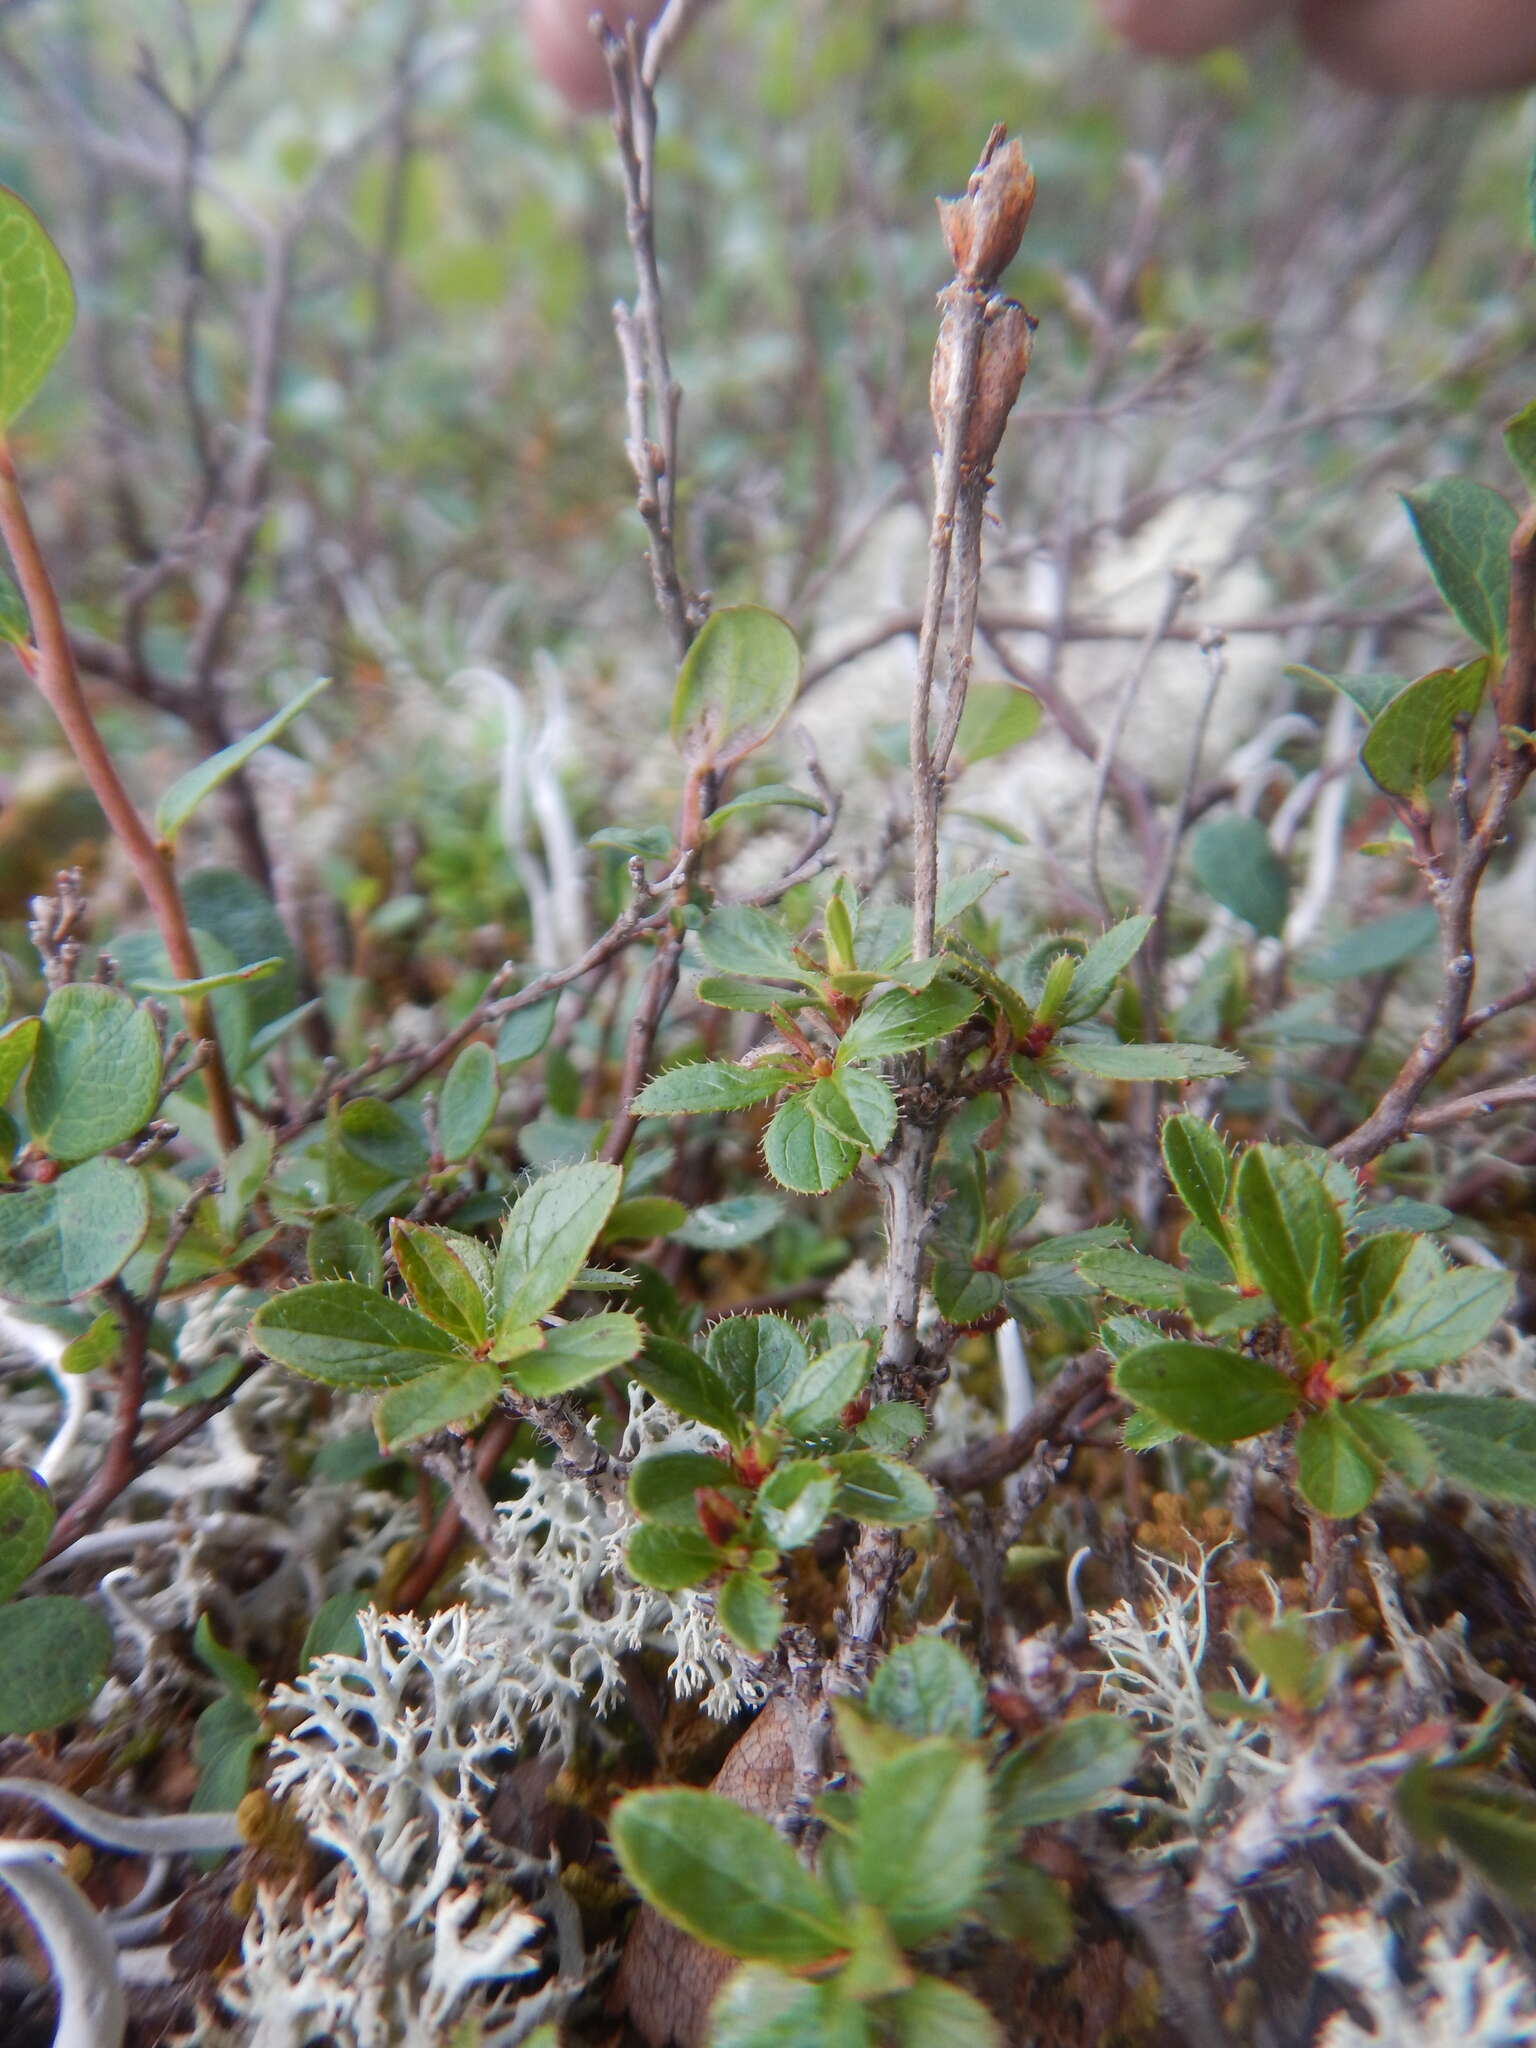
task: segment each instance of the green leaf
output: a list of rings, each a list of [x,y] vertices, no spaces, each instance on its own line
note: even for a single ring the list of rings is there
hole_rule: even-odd
[[[1455,1221],[1453,1212],[1439,1204],[1425,1202],[1403,1197],[1396,1197],[1360,1213],[1352,1220],[1351,1229],[1357,1239],[1366,1239],[1383,1233],[1406,1232],[1430,1232],[1442,1230]]]
[[[49,1489],[38,1475],[27,1469],[0,1470],[0,1602],[9,1602],[43,1557],[56,1517]]]
[[[556,1169],[531,1184],[504,1219],[494,1272],[495,1327],[498,1338],[508,1330],[533,1323],[559,1303],[584,1266],[589,1252],[618,1198],[623,1177],[618,1166],[585,1162]]]
[[[875,1154],[883,1152],[894,1137],[898,1110],[890,1088],[879,1074],[859,1067],[846,1067],[814,1083],[804,1096],[805,1105],[816,1122],[841,1141]]]
[[[1261,935],[1275,937],[1282,931],[1288,908],[1291,878],[1284,862],[1275,854],[1265,827],[1255,818],[1233,815],[1211,820],[1198,829],[1191,842],[1192,868],[1201,887],[1213,900],[1253,927]]]
[[[222,1184],[216,1196],[216,1212],[220,1228],[229,1239],[236,1236],[251,1204],[265,1183],[271,1169],[274,1147],[273,1133],[267,1129],[258,1129],[222,1161]]]
[[[776,1112],[762,1137],[764,1163],[775,1182],[793,1192],[818,1195],[832,1191],[851,1175],[860,1158],[860,1148],[843,1140],[816,1121],[802,1093],[791,1096]]]
[[[233,1650],[219,1642],[214,1633],[210,1616],[205,1612],[199,1616],[193,1632],[193,1646],[198,1658],[229,1694],[241,1698],[259,1695],[259,1674],[252,1664]]]
[[[708,1945],[737,1956],[795,1967],[821,1962],[848,1946],[848,1929],[830,1893],[797,1860],[793,1851],[767,1820],[709,1792],[676,1788],[636,1792],[619,1802],[609,1823],[614,1850],[626,1878],[655,1909]]]
[[[1509,549],[1518,517],[1504,498],[1484,484],[1457,477],[1438,480],[1404,494],[1404,502],[1420,547],[1438,589],[1457,622],[1478,645],[1501,659],[1507,649],[1510,571]]]
[[[1483,1497],[1536,1507],[1536,1403],[1509,1397],[1425,1393],[1385,1398],[1361,1405],[1365,1411],[1406,1420],[1420,1435],[1439,1473],[1453,1485]]]
[[[412,1178],[425,1174],[430,1162],[430,1151],[419,1112],[412,1107],[372,1097],[360,1097],[345,1104],[339,1112],[338,1127],[342,1143],[348,1153],[379,1172],[394,1178]]]
[[[134,1136],[154,1113],[159,1097],[161,1066],[159,1035],[152,1017],[118,988],[79,982],[54,990],[47,1000],[25,1090],[26,1113],[33,1137],[56,1159],[67,1162],[84,1159]]]
[[[643,1352],[631,1365],[631,1373],[652,1395],[682,1416],[705,1424],[738,1444],[746,1433],[728,1387],[717,1372],[687,1345],[653,1334],[647,1338]]]
[[[874,2048],[873,2024],[863,2006],[843,1996],[838,1977],[826,1982],[806,1983],[763,1965],[748,1964],[730,1974],[710,2012],[709,2048]]]
[[[1240,1162],[1235,1181],[1234,1221],[1249,1267],[1270,1298],[1280,1319],[1297,1332],[1308,1328],[1315,1318],[1335,1315],[1339,1305],[1344,1236],[1337,1209],[1320,1177],[1307,1162],[1272,1145],[1251,1145]]]
[[[1505,448],[1528,491],[1536,497],[1536,400],[1533,400],[1506,422],[1503,432]]]
[[[484,1361],[461,1357],[386,1390],[375,1409],[375,1426],[381,1449],[392,1454],[410,1443],[448,1428],[461,1432],[475,1428],[491,1410],[502,1390],[502,1377],[496,1367]]]
[[[69,272],[53,242],[35,214],[13,191],[0,187],[0,435],[4,432],[32,399],[70,335],[75,315],[75,296]]]
[[[732,1498],[746,1499],[746,1491],[736,1485],[730,1465],[711,1453],[693,1450],[669,1450],[664,1447],[641,1456],[630,1470],[627,1495],[630,1511],[640,1519],[699,1530],[696,1495],[700,1489],[724,1491]]]
[[[1055,1051],[1062,1064],[1081,1074],[1106,1080],[1165,1081],[1215,1078],[1240,1071],[1246,1063],[1239,1055],[1211,1045],[1173,1042],[1137,1046],[1098,1039],[1057,1044]]]
[[[1385,792],[1410,799],[1422,806],[1429,786],[1451,765],[1456,720],[1474,714],[1481,700],[1490,663],[1480,657],[1460,668],[1435,670],[1410,684],[1381,714],[1368,733],[1359,757],[1372,778]]]
[[[1399,1807],[1412,1832],[1433,1845],[1448,1843],[1500,1892],[1528,1906],[1536,1894],[1536,1799],[1524,1786],[1418,1762],[1402,1775],[1398,1791]]]
[[[814,1002],[815,996],[805,988],[790,989],[780,984],[728,974],[702,976],[693,991],[699,1000],[712,1006],[736,1012],[768,1015],[779,1009],[793,1011]]]
[[[488,1312],[484,1292],[462,1258],[437,1229],[396,1217],[390,1223],[391,1243],[400,1277],[418,1311],[463,1346],[473,1349],[483,1344],[488,1336]]]
[[[970,685],[955,740],[955,751],[961,762],[966,765],[994,757],[1034,735],[1040,724],[1041,704],[1028,690],[1010,683]]]
[[[59,1364],[62,1371],[73,1374],[85,1374],[111,1364],[116,1358],[122,1343],[122,1332],[116,1316],[110,1311],[104,1311],[95,1317],[86,1330],[71,1340],[60,1357]]]
[[[804,1373],[808,1363],[805,1342],[792,1324],[774,1314],[731,1316],[715,1324],[709,1333],[706,1349],[708,1363],[723,1384],[735,1413],[761,1425],[769,1423]]]
[[[353,1280],[376,1292],[382,1286],[383,1266],[377,1236],[370,1226],[348,1211],[334,1209],[320,1211],[311,1227],[307,1240],[306,1257],[309,1274],[314,1281]]]
[[[1229,1234],[1224,1214],[1232,1180],[1232,1162],[1220,1135],[1203,1119],[1183,1113],[1166,1118],[1160,1136],[1162,1156],[1170,1180],[1185,1208],[1219,1243],[1226,1243]]]
[[[1182,1340],[1162,1340],[1138,1347],[1117,1364],[1113,1378],[1116,1388],[1125,1398],[1181,1431],[1210,1443],[1227,1443],[1260,1434],[1280,1424],[1295,1408],[1300,1397],[1293,1384],[1273,1367],[1236,1351]]]
[[[752,1106],[780,1092],[790,1077],[783,1066],[771,1063],[749,1068],[725,1061],[704,1061],[680,1065],[652,1078],[632,1101],[631,1108],[636,1116],[728,1113]]]
[[[1304,683],[1323,683],[1352,701],[1369,726],[1395,696],[1408,686],[1410,679],[1382,672],[1328,672],[1303,664],[1290,664],[1283,670],[1286,676]]]
[[[638,1196],[621,1200],[611,1213],[601,1235],[602,1244],[644,1244],[653,1239],[669,1236],[685,1222],[688,1213],[684,1204],[665,1196]]]
[[[273,902],[254,882],[234,870],[207,868],[188,874],[181,882],[182,898],[205,964],[210,964],[200,934],[205,934],[223,948],[229,966],[280,956],[287,964],[283,970],[214,1001],[221,1040],[227,1035],[226,1021],[237,1004],[244,1010],[247,1028],[279,1030],[284,1020],[291,1020],[298,1003],[297,980],[292,943]]]
[[[994,1775],[998,1830],[1018,1831],[1063,1820],[1103,1807],[1138,1767],[1142,1745],[1135,1731],[1122,1717],[1107,1713],[1088,1713],[1064,1722],[1029,1741],[1005,1758]]]
[[[870,1348],[864,1340],[852,1340],[834,1346],[811,1361],[795,1380],[773,1417],[774,1426],[792,1438],[804,1439],[833,1427],[846,1407],[862,1390],[870,1375]]]
[[[927,1519],[937,1511],[937,1499],[929,1482],[908,1464],[866,1449],[841,1453],[829,1461],[841,1477],[836,1503],[837,1511],[871,1526],[905,1527]]]
[[[626,1545],[626,1563],[631,1576],[638,1582],[668,1593],[682,1590],[708,1580],[721,1568],[722,1558],[701,1529],[650,1521],[632,1531]]]
[[[663,825],[616,825],[603,828],[591,834],[587,842],[590,846],[604,848],[610,847],[643,858],[658,859],[670,853],[674,842],[671,830]]]
[[[499,1022],[495,1056],[499,1067],[506,1068],[521,1064],[541,1051],[548,1040],[555,1020],[559,999],[558,991],[506,1013]]]
[[[110,1628],[96,1608],[71,1596],[43,1596],[18,1601],[7,1608],[5,1617],[6,1653],[0,1661],[0,1734],[32,1734],[78,1719],[102,1688],[114,1645]]]
[[[876,1673],[868,1695],[868,1708],[881,1722],[913,1739],[941,1735],[964,1741],[976,1738],[981,1732],[983,1705],[982,1681],[976,1669],[960,1651],[937,1634],[922,1634],[891,1651]]]
[[[767,1544],[780,1551],[793,1551],[814,1539],[832,1511],[839,1487],[838,1475],[825,1463],[814,1460],[791,1460],[776,1467],[763,1482],[754,1501],[753,1530],[760,1531]]]
[[[1185,1295],[1186,1275],[1160,1260],[1127,1249],[1106,1247],[1089,1251],[1078,1262],[1078,1271],[1091,1286],[1119,1299],[1155,1309],[1175,1309],[1183,1306]]]
[[[1297,1480],[1304,1496],[1321,1514],[1340,1519],[1351,1517],[1369,1505],[1377,1490],[1378,1466],[1334,1407],[1329,1407],[1306,1417],[1296,1437]]]
[[[422,1315],[354,1281],[340,1280],[302,1286],[278,1295],[259,1308],[250,1326],[251,1339],[268,1355],[298,1373],[343,1388],[385,1387],[421,1376],[457,1355],[453,1339]]]
[[[226,1693],[213,1701],[194,1719],[191,1757],[199,1774],[188,1809],[193,1812],[229,1812],[238,1806],[250,1788],[252,1765],[256,1754],[270,1740],[259,1712],[247,1699]]]
[[[357,1617],[361,1609],[371,1603],[370,1589],[353,1588],[333,1595],[324,1601],[311,1620],[300,1649],[297,1668],[300,1673],[307,1671],[320,1657],[332,1654],[350,1656],[361,1654],[363,1640]]]
[[[800,808],[823,814],[826,807],[819,797],[783,783],[773,783],[759,786],[744,792],[711,812],[705,824],[705,839],[713,838],[726,822],[771,807]]]
[[[709,1251],[733,1250],[760,1239],[777,1225],[785,1213],[784,1203],[772,1195],[743,1195],[694,1209],[686,1222],[673,1233],[677,1241],[694,1249]]]
[[[0,1032],[0,1105],[5,1104],[33,1057],[41,1028],[40,1018],[27,1017],[18,1020]]]
[[[35,1184],[0,1198],[0,1294],[23,1304],[59,1303],[82,1294],[114,1277],[134,1254],[149,1230],[151,1206],[143,1176],[116,1159],[94,1158],[67,1171],[51,1184]]]
[[[970,909],[982,901],[996,883],[1003,878],[1002,870],[983,868],[949,877],[939,888],[935,909],[935,926],[939,931],[956,922]],[[939,971],[941,963],[934,958],[896,968],[891,976],[899,985],[911,988],[927,986]]]
[[[7,571],[0,567],[0,642],[20,648],[27,647],[31,641],[31,626],[25,605],[13,579]]]
[[[883,1912],[897,1940],[905,1947],[914,1947],[949,1930],[974,1905],[983,1884],[989,1853],[988,1787],[983,1759],[967,1747],[943,1738],[930,1738],[881,1764],[866,1780],[860,1804],[855,1866],[858,1897]]]
[[[987,2008],[961,1986],[921,1973],[910,1987],[895,1999],[890,2016],[897,2048],[1003,2048],[1005,2037],[1002,2027]]]
[[[634,1358],[644,1337],[636,1316],[626,1312],[609,1311],[591,1315],[546,1331],[542,1348],[530,1359],[516,1361],[509,1370],[520,1392],[540,1400],[566,1392]]]
[[[330,678],[320,678],[301,691],[293,700],[265,722],[180,777],[161,798],[155,812],[154,827],[156,838],[172,846],[187,820],[210,793],[246,765],[265,745],[280,735],[329,683]]]
[[[1138,953],[1155,921],[1151,916],[1139,915],[1122,920],[1096,939],[1072,968],[1067,999],[1061,1010],[1061,1021],[1068,1024],[1080,1022],[1095,1016],[1114,991],[1121,975]]]
[[[773,612],[745,604],[716,611],[705,622],[688,651],[679,672],[671,714],[670,733],[676,749],[690,764],[723,769],[745,757],[772,735],[798,694],[802,669],[800,649],[789,626]]]
[[[973,1014],[979,1002],[976,993],[953,979],[941,979],[920,990],[893,989],[864,1007],[849,1025],[837,1052],[837,1063],[840,1069],[852,1061],[874,1060],[920,1049],[956,1031]]]
[[[882,1455],[904,1456],[927,1431],[927,1419],[922,1409],[909,1401],[888,1401],[875,1404],[861,1422],[855,1426],[854,1434],[860,1443]]]
[[[792,940],[780,920],[764,910],[748,906],[720,906],[709,913],[699,930],[697,944],[711,966],[723,974],[803,982],[811,978],[796,959]]]
[[[1432,907],[1421,906],[1360,926],[1325,949],[1306,955],[1296,965],[1298,977],[1328,983],[1360,979],[1404,964],[1432,945],[1438,934],[1438,920]]]
[[[1407,1417],[1391,1413],[1384,1401],[1374,1399],[1341,1404],[1333,1409],[1368,1458],[1382,1471],[1392,1471],[1415,1489],[1423,1488],[1434,1477],[1434,1460],[1423,1435]]]
[[[1490,1332],[1508,1308],[1514,1289],[1514,1274],[1503,1271],[1464,1267],[1449,1274],[1412,1299],[1394,1305],[1365,1331],[1361,1347],[1365,1358],[1380,1361],[1379,1371],[1423,1371],[1458,1361]]]
[[[450,1162],[466,1159],[478,1146],[491,1125],[500,1096],[496,1057],[485,1043],[476,1041],[464,1046],[444,1079],[437,1107],[439,1143],[442,1157]]]
[[[783,1627],[784,1611],[782,1599],[770,1582],[757,1573],[739,1569],[725,1577],[716,1596],[716,1611],[719,1622],[733,1641],[750,1655],[766,1656],[774,1649]]]

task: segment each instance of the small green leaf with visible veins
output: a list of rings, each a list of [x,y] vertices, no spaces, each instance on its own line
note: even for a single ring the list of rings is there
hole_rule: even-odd
[[[1115,1387],[1126,1399],[1182,1432],[1211,1443],[1227,1443],[1263,1433],[1286,1419],[1300,1400],[1295,1385],[1273,1367],[1234,1350],[1179,1340],[1163,1340],[1137,1347],[1116,1365]]]
[[[767,1656],[778,1642],[784,1619],[783,1602],[772,1584],[758,1573],[742,1570],[731,1573],[723,1582],[715,1599],[718,1621],[735,1642],[751,1656]]]
[[[496,1260],[494,1282],[497,1333],[532,1323],[556,1306],[583,1268],[588,1254],[619,1196],[622,1176],[618,1166],[585,1163],[556,1169],[531,1184],[506,1216]]]
[[[6,1648],[0,1663],[0,1734],[32,1734],[78,1719],[103,1687],[112,1653],[113,1639],[108,1624],[96,1607],[71,1596],[43,1596],[21,1600],[7,1607],[5,1616]]]
[[[618,1803],[610,1824],[614,1849],[624,1874],[646,1901],[699,1940],[733,1955],[791,1967],[819,1963],[847,1947],[849,1930],[830,1892],[800,1864],[793,1850],[768,1820],[720,1796],[694,1789],[676,1788],[633,1793]]]
[[[391,1453],[414,1441],[446,1429],[464,1431],[475,1428],[489,1413],[504,1385],[499,1370],[484,1361],[461,1357],[384,1392],[375,1410],[375,1425],[381,1449]]]
[[[778,1109],[763,1136],[763,1155],[768,1171],[779,1185],[794,1192],[809,1194],[829,1193],[849,1177],[860,1159],[860,1147],[836,1135],[814,1119],[803,1092],[793,1096]]]
[[[630,1107],[636,1115],[649,1116],[726,1113],[753,1106],[772,1097],[783,1088],[790,1075],[776,1062],[747,1068],[727,1061],[704,1061],[678,1066],[652,1078],[634,1099]]]
[[[36,1473],[25,1469],[0,1470],[0,1602],[8,1602],[41,1560],[55,1522],[55,1512],[47,1486]]]
[[[1451,765],[1458,719],[1470,719],[1480,705],[1489,669],[1488,659],[1480,657],[1460,668],[1436,670],[1415,680],[1382,711],[1365,738],[1360,759],[1372,778],[1383,791],[1424,804],[1429,786]]]
[[[133,1137],[156,1111],[161,1077],[160,1040],[154,1019],[121,990],[93,983],[76,983],[56,989],[47,999],[24,1093],[27,1117],[34,1139],[56,1159],[67,1162],[84,1159]]]
[[[26,1304],[58,1303],[79,1296],[113,1278],[140,1247],[148,1231],[152,1206],[143,1175],[115,1158],[93,1158],[61,1174],[52,1184],[35,1184],[0,1199],[0,1294]]]
[[[625,1554],[630,1575],[638,1582],[666,1592],[678,1591],[704,1582],[722,1568],[722,1558],[701,1528],[647,1521],[630,1533]]]
[[[722,769],[742,759],[769,738],[792,705],[800,685],[802,659],[796,638],[784,620],[764,608],[745,605],[724,608],[711,614],[692,643],[679,672],[671,714],[671,736],[678,751],[690,764]]]
[[[5,432],[38,390],[73,329],[75,298],[69,271],[37,216],[14,192],[0,186],[0,436]]]
[[[496,1059],[489,1045],[474,1041],[462,1049],[444,1079],[437,1107],[439,1145],[443,1159],[454,1162],[468,1157],[482,1141],[491,1125],[500,1095]]]
[[[528,1360],[515,1362],[508,1370],[519,1390],[533,1399],[547,1398],[570,1390],[634,1358],[644,1337],[638,1319],[626,1312],[602,1312],[546,1331],[542,1348]]]
[[[978,995],[955,980],[942,978],[919,990],[894,989],[865,1006],[853,1020],[842,1039],[836,1059],[840,1068],[849,1062],[879,1059],[920,1049],[948,1035],[966,1022],[978,1006]]]
[[[838,1512],[873,1526],[905,1527],[927,1519],[937,1511],[938,1501],[928,1481],[905,1462],[870,1451],[861,1450],[842,1453],[828,1460],[841,1476],[836,1504]]]
[[[411,1309],[356,1282],[343,1279],[300,1287],[275,1296],[258,1310],[251,1324],[251,1340],[273,1359],[306,1376],[340,1387],[383,1387],[418,1377],[458,1354],[449,1334]]]
[[[1304,1497],[1324,1516],[1346,1519],[1364,1510],[1376,1493],[1379,1467],[1334,1406],[1306,1417],[1296,1437],[1297,1480]]]
[[[1501,495],[1484,484],[1454,476],[1432,482],[1405,494],[1404,502],[1417,539],[1439,591],[1462,629],[1484,650],[1501,658],[1506,651],[1510,584],[1510,543],[1518,520],[1515,512]]]
[[[398,1217],[391,1220],[390,1235],[399,1274],[417,1310],[466,1347],[472,1349],[484,1343],[488,1335],[488,1314],[485,1296],[461,1256],[436,1229]]]

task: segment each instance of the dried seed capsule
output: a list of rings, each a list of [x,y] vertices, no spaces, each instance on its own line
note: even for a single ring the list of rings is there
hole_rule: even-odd
[[[966,194],[957,199],[937,201],[942,229],[957,276],[970,285],[990,289],[1017,252],[1034,203],[1036,181],[1017,139],[996,151],[971,175]]]
[[[1031,359],[1035,321],[1017,301],[994,300],[988,307],[980,341],[974,392],[962,458],[962,472],[972,474],[990,469]],[[945,310],[934,354],[929,396],[936,430],[942,444],[952,395],[955,351],[955,311]]]

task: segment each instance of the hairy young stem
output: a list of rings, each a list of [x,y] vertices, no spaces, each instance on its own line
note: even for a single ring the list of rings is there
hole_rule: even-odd
[[[56,591],[28,515],[8,445],[0,440],[0,526],[30,618],[37,654],[28,669],[64,732],[91,789],[128,856],[160,932],[172,974],[183,981],[201,978],[202,969],[168,855],[157,845],[133,803],[102,740],[84,695]],[[210,1047],[204,1075],[210,1113],[219,1149],[227,1154],[242,1142],[239,1117],[219,1046],[208,997],[182,998],[190,1034]]]

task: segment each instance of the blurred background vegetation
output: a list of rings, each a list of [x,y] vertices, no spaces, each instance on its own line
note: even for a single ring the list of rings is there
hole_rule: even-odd
[[[452,999],[464,965],[490,965],[529,936],[514,755],[544,745],[580,828],[671,814],[661,727],[671,677],[639,550],[610,305],[632,285],[607,121],[576,119],[532,72],[516,8],[473,0],[143,0],[131,10],[80,0],[0,8],[0,175],[35,204],[76,270],[83,318],[62,372],[24,423],[18,447],[109,727],[144,793],[322,673],[337,683],[254,775],[260,834],[235,799],[205,850],[274,885],[335,1011]],[[1236,730],[1287,704],[1286,659],[1392,666],[1354,643],[1363,606],[1401,631],[1425,589],[1392,488],[1451,467],[1499,478],[1493,424],[1522,401],[1533,326],[1522,206],[1531,106],[1377,104],[1309,76],[1283,40],[1174,69],[1112,47],[1089,6],[1038,0],[729,0],[706,14],[664,94],[657,215],[683,419],[685,542],[698,585],[783,608],[821,658],[921,594],[913,545],[931,448],[925,389],[941,254],[931,199],[959,186],[994,118],[1022,136],[1041,179],[1035,221],[1010,286],[1041,319],[1035,367],[999,479],[993,596],[1060,614],[1163,576],[1169,549],[1203,552],[1210,625],[1227,610],[1309,614],[1234,662]],[[115,881],[92,808],[18,673],[0,705],[0,929],[18,956],[29,895],[79,857],[110,908]],[[902,717],[904,641],[849,694],[841,669],[820,686],[814,726],[838,778],[874,791],[849,817],[867,825],[894,773],[878,728]],[[1096,701],[1125,649],[1016,639],[1017,672]],[[1040,847],[1030,808],[990,784],[975,808]],[[622,855],[605,853],[597,894],[622,886]]]

